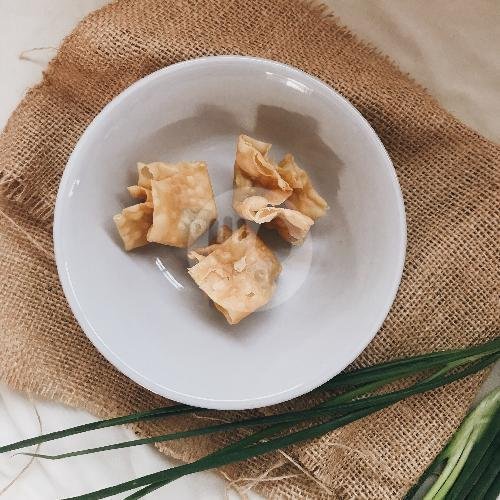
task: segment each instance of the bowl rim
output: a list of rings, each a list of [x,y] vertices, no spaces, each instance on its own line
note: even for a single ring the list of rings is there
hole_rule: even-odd
[[[406,255],[407,239],[407,227],[404,201],[398,178],[392,162],[380,138],[369,123],[351,102],[330,86],[318,78],[290,65],[264,58],[234,55],[207,56],[179,62],[159,69],[136,81],[112,99],[93,119],[80,137],[68,159],[59,185],[54,212],[53,237],[55,259],[58,275],[64,294],[72,312],[82,330],[97,350],[116,368],[133,381],[152,392],[181,403],[204,408],[226,410],[241,410],[263,407],[284,402],[312,391],[345,369],[360,355],[374,338],[383,324],[394,302],[402,279]],[[398,271],[391,285],[391,291],[379,313],[378,319],[367,336],[366,342],[362,342],[341,368],[337,367],[326,376],[315,378],[281,393],[268,395],[251,399],[214,399],[180,393],[157,383],[138,372],[118,357],[103,341],[100,336],[93,328],[80,305],[68,272],[63,246],[62,222],[64,217],[64,202],[72,173],[72,167],[91,131],[104,117],[108,113],[140,88],[145,86],[157,79],[192,66],[217,64],[222,62],[229,63],[263,65],[286,71],[328,92],[348,110],[355,121],[363,127],[372,138],[384,157],[385,166],[389,171],[397,204],[400,242],[396,266]]]

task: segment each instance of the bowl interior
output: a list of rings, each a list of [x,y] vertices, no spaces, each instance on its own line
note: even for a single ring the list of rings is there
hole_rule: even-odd
[[[107,106],[86,131],[72,155],[64,175],[57,202],[55,228],[56,258],[65,293],[79,322],[95,346],[126,375],[151,390],[178,401],[213,408],[248,408],[277,403],[309,391],[340,371],[359,354],[378,330],[392,303],[401,276],[405,245],[404,211],[399,186],[389,158],[374,132],[355,109],[327,86],[297,70],[274,62],[238,57],[220,57],[187,62],[159,71],[134,85]],[[229,326],[187,274],[186,251],[153,244],[129,253],[124,252],[111,217],[132,203],[125,187],[136,183],[136,162],[196,160],[207,161],[219,211],[219,220],[235,227],[237,220],[230,206],[236,138],[242,132],[274,144],[270,154],[276,159],[290,151],[307,172],[332,209],[315,224],[303,247],[291,248],[270,232],[259,232],[278,254],[284,268],[272,303],[235,326]],[[201,246],[207,242],[207,234],[198,241]]]

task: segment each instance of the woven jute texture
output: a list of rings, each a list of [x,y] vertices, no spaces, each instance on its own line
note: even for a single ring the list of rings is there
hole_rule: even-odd
[[[51,224],[58,183],[72,148],[90,121],[114,96],[147,73],[180,61],[205,55],[240,54],[259,56],[288,63],[320,78],[352,101],[380,136],[395,165],[405,199],[408,227],[408,251],[403,280],[395,303],[381,331],[356,363],[365,365],[400,356],[483,342],[499,330],[496,287],[499,281],[496,233],[499,199],[495,192],[500,156],[500,148],[459,123],[422,89],[377,51],[354,37],[321,7],[294,0],[120,0],[88,16],[65,41],[38,86],[30,90],[9,121],[0,139],[0,274],[0,379],[14,388],[85,409],[103,418],[168,404],[121,375],[99,355],[76,324],[60,288],[53,259]],[[310,443],[286,450],[287,456],[278,454],[227,467],[223,472],[238,485],[250,484],[268,497],[301,498],[376,499],[399,498],[427,466],[461,420],[482,377],[476,376],[436,391],[413,398]],[[162,451],[183,460],[191,460],[235,438],[234,433],[162,445]],[[140,436],[207,424],[201,418],[185,417],[137,426]],[[307,404],[307,396],[283,406],[290,407]],[[213,417],[227,419],[232,415],[214,412]],[[267,409],[245,413],[254,414],[272,411]]]

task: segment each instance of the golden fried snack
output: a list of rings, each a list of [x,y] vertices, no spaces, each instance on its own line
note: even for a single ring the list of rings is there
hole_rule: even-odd
[[[218,231],[216,236],[215,243],[212,244],[205,247],[200,247],[195,250],[191,250],[188,254],[188,258],[192,260],[197,259],[198,261],[202,260],[202,257],[206,257],[218,247],[218,245],[222,243],[228,239],[232,235],[232,231],[227,225],[223,225]]]
[[[202,162],[182,162],[174,165],[160,164],[148,165],[142,168],[141,173],[145,178],[148,172],[151,176],[148,180],[151,185],[153,205],[153,223],[147,235],[148,241],[184,248],[192,244],[202,234],[206,231],[217,215],[215,202],[206,164]]]
[[[154,162],[147,164],[139,162],[137,165],[138,173],[138,185],[147,189],[151,189],[151,184],[152,180],[159,181],[177,174],[184,173],[192,169],[192,166],[202,162],[197,162],[193,163],[187,162],[179,162],[174,164],[161,162]]]
[[[274,164],[269,160],[268,155],[271,145],[251,138],[244,135],[240,135],[238,141],[235,164],[234,192],[235,200],[241,201],[250,196],[260,195],[265,197],[271,205],[278,205],[284,202],[292,193],[292,189],[285,180],[281,177]]]
[[[147,202],[131,206],[123,209],[121,213],[114,216],[113,219],[124,244],[125,250],[128,251],[144,245],[148,243],[147,234],[152,223],[153,219],[153,208],[152,203]]]
[[[286,208],[270,206],[265,198],[255,196],[246,199],[240,206],[239,215],[248,220],[251,220],[259,224],[265,224],[268,228],[276,229],[282,238],[294,245],[301,245],[314,222],[314,220],[298,211]]]
[[[151,189],[148,189],[138,185],[137,185],[126,187],[129,193],[133,198],[142,200],[143,201],[148,202],[152,202],[152,194]]]
[[[314,188],[307,173],[296,164],[294,157],[290,154],[286,154],[277,167],[279,173],[293,189],[292,193],[285,203],[287,207],[298,211],[314,220],[316,220],[323,216],[328,208],[328,204],[317,192]]]
[[[199,262],[187,270],[197,284],[208,296],[213,302],[215,307],[224,315],[229,324],[236,324],[256,310],[264,305],[271,299],[276,287],[276,280],[281,271],[281,265],[273,253],[249,227],[245,225],[229,236],[227,227],[219,239],[227,238],[224,241],[190,252],[189,257]]]
[[[238,214],[245,219],[276,229],[284,239],[294,245],[298,245],[303,242],[315,220],[323,215],[328,207],[324,199],[315,191],[307,174],[295,162],[291,155],[286,155],[279,165],[274,164],[268,157],[271,144],[261,142],[244,135],[239,136],[234,168],[233,197],[233,207]]]
[[[138,184],[127,188],[131,196],[144,202],[123,210],[121,214],[116,215],[114,219],[127,251],[150,242],[156,242],[179,247],[186,247],[193,242],[206,230],[217,215],[213,193],[206,164],[202,162],[181,162],[174,164],[155,162],[147,164],[138,163]]]

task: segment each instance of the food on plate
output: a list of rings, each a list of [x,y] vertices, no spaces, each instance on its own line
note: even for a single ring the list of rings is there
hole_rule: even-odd
[[[233,207],[238,214],[245,219],[276,229],[285,240],[294,245],[298,245],[303,242],[315,220],[323,216],[328,208],[326,201],[315,190],[306,172],[297,165],[292,155],[287,154],[279,164],[274,163],[268,156],[272,145],[252,138],[245,135],[239,135],[234,167],[233,196]]]
[[[153,223],[148,234],[148,241],[184,248],[192,244],[206,231],[217,216],[217,212],[214,197],[206,164],[202,162],[189,163],[182,162],[175,165],[167,165],[169,169],[161,168],[156,170],[150,168],[153,206]]]
[[[152,202],[152,194],[151,189],[148,189],[138,185],[133,185],[135,186],[129,186],[127,189],[129,193],[133,198],[148,202]]]
[[[223,314],[229,324],[236,324],[256,310],[264,305],[271,299],[276,287],[276,281],[281,271],[281,266],[274,254],[264,243],[247,225],[243,225],[232,234],[230,229],[225,227],[219,232],[216,243],[204,248],[196,249],[188,254],[190,258],[198,262],[187,270],[200,289],[204,291],[213,302],[215,307]]]
[[[217,216],[217,212],[212,188],[206,164],[202,162],[181,162],[174,164],[155,162],[148,164],[138,163],[138,184],[127,188],[131,196],[142,201],[142,203],[124,209],[121,214],[116,215],[114,219],[127,251],[150,242],[185,248],[192,244],[206,231]]]
[[[148,244],[147,235],[153,221],[153,205],[149,202],[137,204],[126,208],[120,213],[114,216],[114,221],[124,244],[125,250],[129,251],[133,249]]]
[[[293,191],[289,198],[286,201],[286,205],[295,210],[311,218],[315,221],[324,215],[329,207],[327,203],[314,188],[307,173],[296,164],[294,157],[290,154],[286,154],[284,158],[278,163],[277,169],[282,178],[292,187]]]
[[[176,247],[188,248],[206,231],[218,215],[206,164],[202,162],[186,162],[172,163],[154,162],[148,164],[138,163],[138,183],[127,188],[131,196],[140,202],[115,215],[114,220],[127,251],[154,242]],[[307,173],[297,165],[293,156],[288,154],[277,164],[268,157],[272,145],[241,134],[238,139],[233,182],[233,208],[242,218],[275,229],[283,239],[294,245],[302,244],[314,222],[325,214],[328,205],[315,189]],[[277,279],[282,269],[275,255],[246,223],[234,232],[226,226],[221,227],[213,244],[189,251],[188,257],[197,262],[187,270],[190,276],[224,316],[230,325],[234,325],[270,301],[275,291]]]

